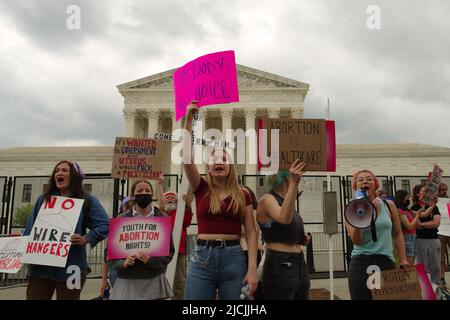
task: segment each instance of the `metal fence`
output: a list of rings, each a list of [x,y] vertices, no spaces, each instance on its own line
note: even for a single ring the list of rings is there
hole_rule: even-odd
[[[302,180],[300,186],[301,192],[297,195],[296,207],[303,217],[306,231],[311,233],[312,237],[311,245],[306,249],[309,262],[309,268],[312,273],[328,273],[328,235],[323,233],[322,195],[326,188],[327,175],[305,175]],[[12,232],[22,233],[24,226],[15,224],[13,220],[18,209],[34,202],[43,191],[49,177],[39,176],[17,176],[15,177],[0,177],[1,212],[0,221],[0,235],[6,235]],[[343,216],[344,208],[353,197],[352,182],[352,176],[331,176],[331,190],[337,192],[338,202],[338,234],[333,235],[334,271],[345,273],[348,269],[352,247],[352,243],[345,229]],[[86,190],[95,194],[111,217],[117,217],[120,201],[129,194],[131,186],[128,180],[120,179],[113,179],[110,175],[102,174],[89,174],[83,182]],[[393,196],[398,189],[412,190],[414,185],[426,181],[427,176],[378,176],[382,188]],[[102,241],[93,249],[87,248],[87,257],[91,270],[89,277],[100,277],[102,270],[106,241]],[[267,181],[264,176],[256,175],[243,175],[239,177],[240,184],[251,186],[258,198],[268,191]],[[28,276],[28,269],[25,265],[18,274],[0,274],[0,287],[25,284]],[[180,178],[177,174],[172,175],[166,174],[164,184],[164,190],[174,190],[178,193]],[[196,235],[188,235],[186,260],[189,261],[196,239]],[[442,177],[443,182],[450,184],[450,176]],[[153,181],[154,193],[157,197],[156,187]]]

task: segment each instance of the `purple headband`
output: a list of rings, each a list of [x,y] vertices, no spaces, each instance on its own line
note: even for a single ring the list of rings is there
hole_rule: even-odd
[[[84,179],[86,177],[85,174],[81,168],[78,164],[77,162],[72,162],[72,166],[76,172],[80,175],[81,178]]]

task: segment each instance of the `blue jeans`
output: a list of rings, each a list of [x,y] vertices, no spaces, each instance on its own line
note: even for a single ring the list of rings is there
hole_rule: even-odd
[[[187,274],[185,286],[185,300],[214,300],[216,297],[216,289],[221,300],[239,300],[243,284],[241,284],[247,272],[245,256],[240,245],[224,247],[215,247],[197,246],[193,251]]]
[[[416,246],[416,235],[414,234],[403,234],[405,243],[405,248],[406,256],[409,257],[413,257],[415,256]]]
[[[109,272],[109,278],[111,286],[114,287],[114,285],[117,279],[117,271],[114,267],[110,267]]]

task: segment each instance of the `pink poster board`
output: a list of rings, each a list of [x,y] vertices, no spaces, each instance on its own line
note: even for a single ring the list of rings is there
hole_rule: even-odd
[[[170,247],[171,222],[169,217],[123,217],[110,219],[109,233],[107,245],[107,260],[124,259],[131,255],[136,254],[142,251],[151,256],[168,256]]]
[[[223,51],[204,55],[190,62],[176,70],[173,76],[174,82],[175,108],[176,122],[185,115],[188,104],[193,100],[197,100],[199,107],[215,104],[220,104],[240,101],[239,97],[236,68],[235,55],[234,51]]]

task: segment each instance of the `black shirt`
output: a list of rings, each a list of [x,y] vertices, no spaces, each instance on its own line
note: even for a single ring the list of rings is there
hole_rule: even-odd
[[[305,233],[303,221],[299,213],[295,210],[294,210],[292,222],[289,224],[282,224],[275,221],[271,220],[263,224],[259,223],[262,235],[264,241],[268,243],[272,242],[276,242],[292,244],[302,244],[305,240]],[[283,205],[284,199],[279,195],[275,192],[272,191],[270,194],[276,199],[280,207]]]
[[[416,230],[417,238],[422,239],[438,239],[438,230],[437,228],[431,229],[427,228],[425,229],[418,229]],[[435,215],[440,215],[439,209],[435,206],[432,211],[432,215],[424,218],[418,218],[421,223],[429,222],[427,221],[433,221]],[[422,207],[417,203],[415,203],[410,209],[414,211],[419,211]],[[431,206],[427,205],[423,208],[426,210]]]

